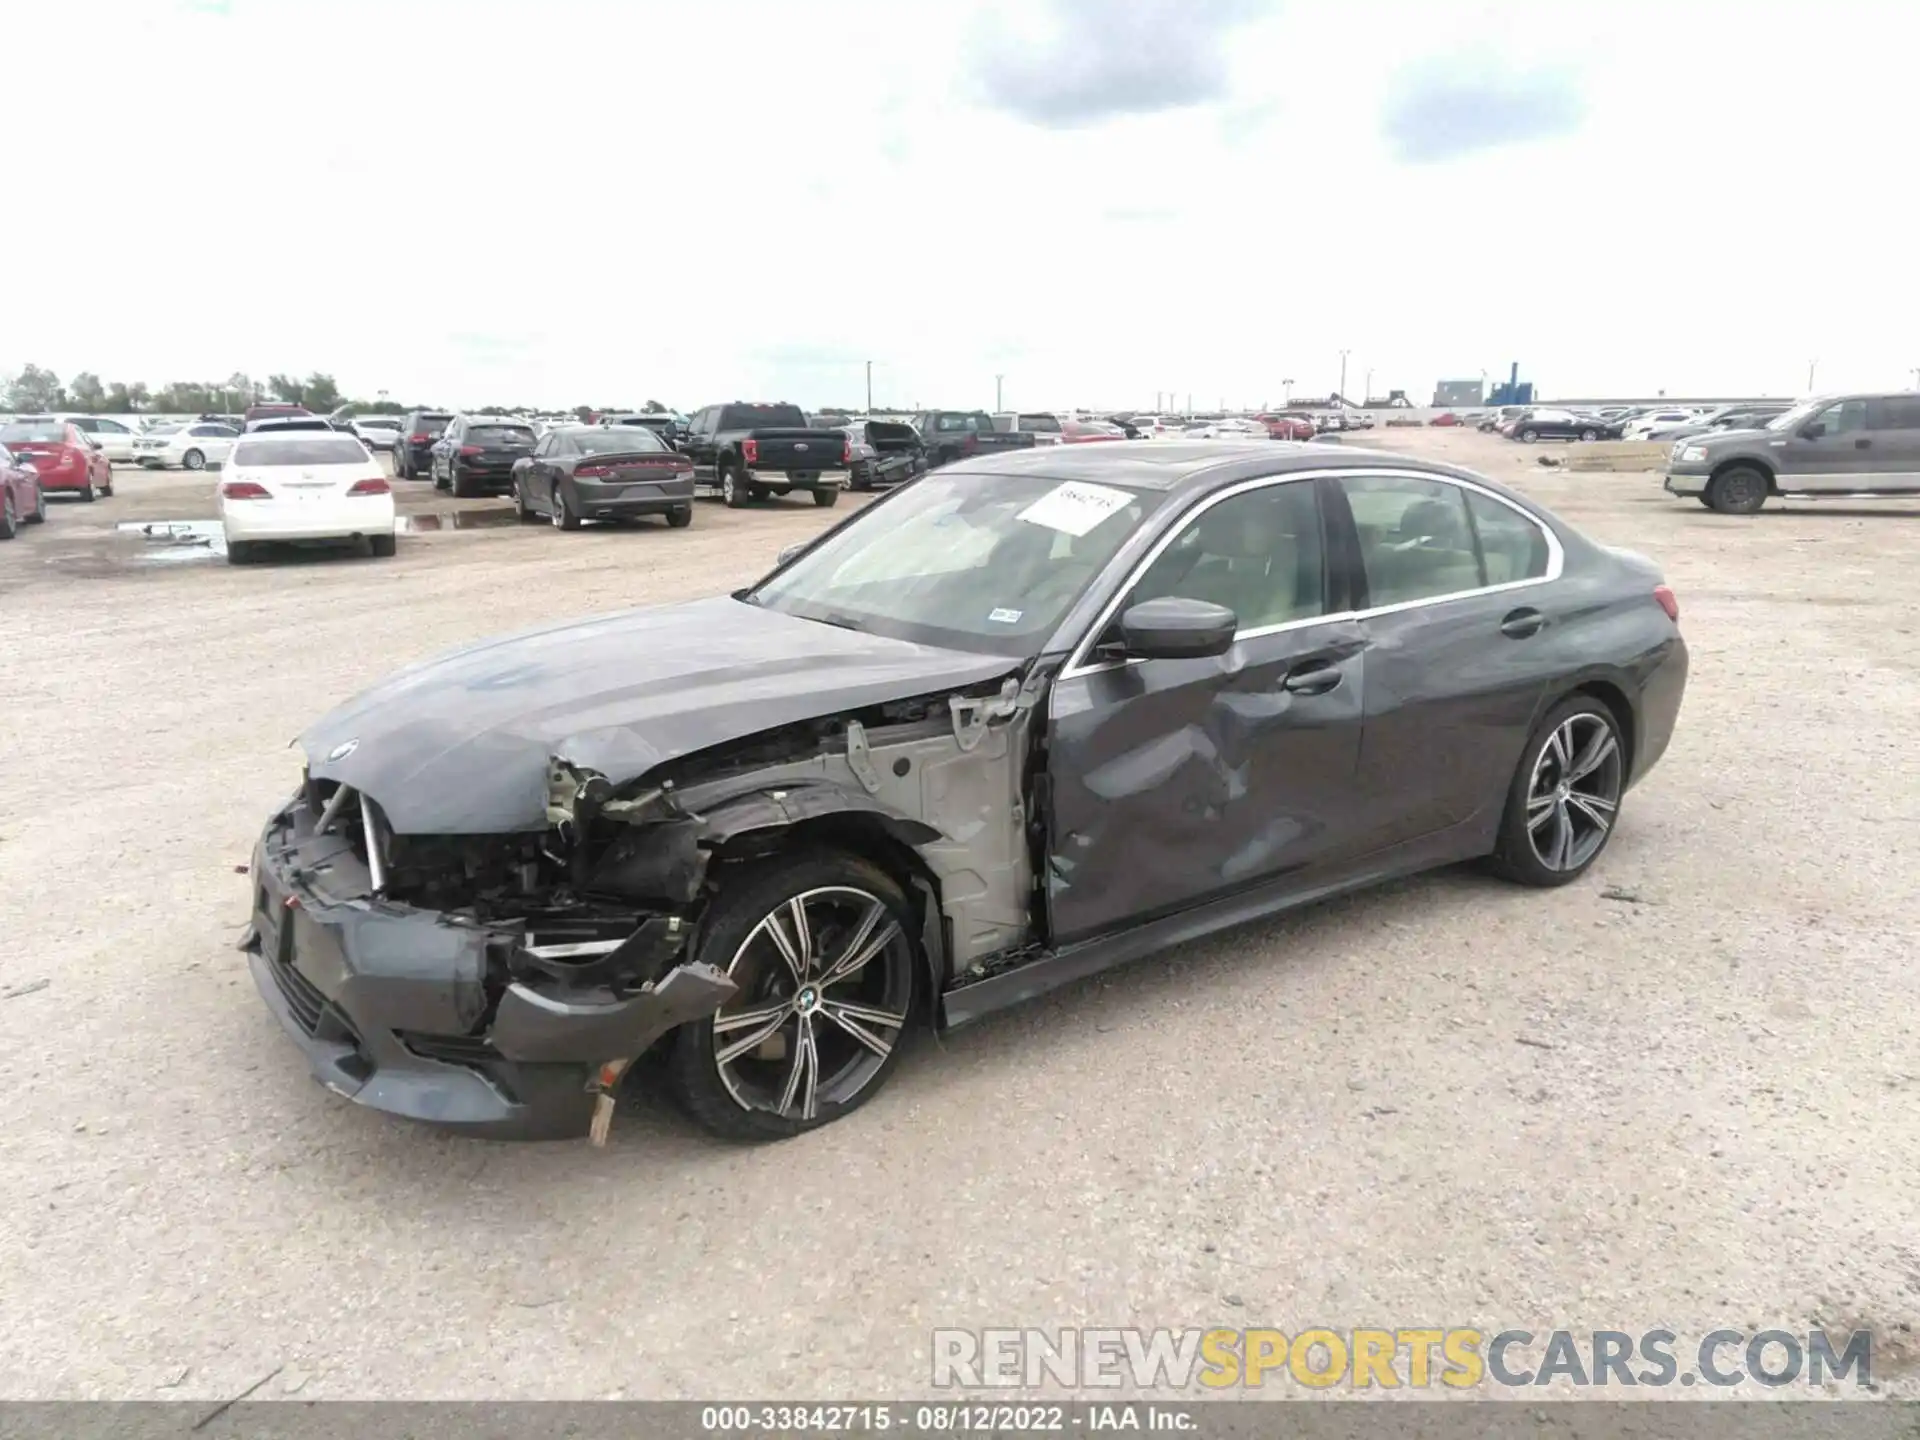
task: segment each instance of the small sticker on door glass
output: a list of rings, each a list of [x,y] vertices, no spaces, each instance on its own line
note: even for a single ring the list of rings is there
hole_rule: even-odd
[[[1134,498],[1130,492],[1094,484],[1070,482],[1059,485],[1019,513],[1019,519],[1077,537],[1084,536],[1113,513],[1131,503]]]
[[[1017,624],[1022,617],[1023,611],[1017,609],[1001,608],[995,608],[989,613],[988,620],[992,623]]]

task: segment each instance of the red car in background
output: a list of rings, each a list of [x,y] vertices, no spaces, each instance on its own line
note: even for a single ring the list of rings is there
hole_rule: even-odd
[[[1125,440],[1125,432],[1115,425],[1106,422],[1065,419],[1060,421],[1063,443],[1070,444]]]
[[[1313,422],[1305,417],[1283,414],[1267,414],[1254,417],[1259,423],[1266,425],[1270,438],[1280,440],[1311,440],[1316,432]]]
[[[1451,412],[1446,412],[1432,418],[1429,422],[1430,426],[1441,427],[1451,427],[1458,426],[1463,423],[1457,415]]]
[[[89,503],[99,495],[113,495],[112,465],[99,446],[71,423],[49,418],[27,417],[0,426],[0,444],[10,451],[16,461],[24,462],[36,471],[40,487],[43,492],[73,492]]]
[[[15,458],[4,445],[0,445],[0,540],[13,539],[22,523],[37,523],[45,520],[45,503],[37,472],[27,462]]]

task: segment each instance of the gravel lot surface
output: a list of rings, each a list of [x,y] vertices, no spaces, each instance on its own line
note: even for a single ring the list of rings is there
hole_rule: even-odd
[[[645,1096],[623,1103],[611,1146],[510,1147],[443,1138],[346,1105],[317,1087],[256,996],[239,953],[251,840],[299,771],[287,741],[319,711],[405,662],[512,626],[735,587],[832,516],[796,500],[737,514],[703,502],[691,531],[491,529],[403,537],[397,560],[332,557],[236,569],[112,531],[115,522],[212,516],[209,479],[124,472],[114,500],[71,504],[0,550],[0,687],[9,721],[0,754],[0,1313],[0,1395],[228,1399],[271,1374],[258,1397],[846,1397],[928,1393],[932,1326],[1351,1326],[1871,1328],[1879,1378],[1907,1390],[1920,1368],[1920,1045],[1920,744],[1920,507],[1778,506],[1735,520],[1662,495],[1654,475],[1541,472],[1534,451],[1474,433],[1380,431],[1371,443],[1436,452],[1521,485],[1600,538],[1655,555],[1679,594],[1694,674],[1673,749],[1627,805],[1618,839],[1581,884],[1537,894],[1451,871],[1329,904],[1138,964],[909,1054],[889,1090],[841,1125],[774,1148],[728,1149]],[[417,485],[408,510],[486,512]]]

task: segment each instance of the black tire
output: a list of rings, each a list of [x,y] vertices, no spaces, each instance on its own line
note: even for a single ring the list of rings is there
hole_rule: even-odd
[[[751,496],[745,477],[735,460],[723,460],[719,468],[719,481],[722,501],[729,508],[745,508],[755,496]]]
[[[393,453],[394,477],[398,479],[410,479],[414,478],[410,472],[406,457],[406,452],[404,448],[397,448]]]
[[[556,480],[550,492],[551,510],[551,522],[555,528],[567,531],[577,531],[581,525],[581,519],[571,508],[561,485]]]
[[[1531,428],[1520,430],[1518,437],[1524,443],[1535,443],[1539,437],[1537,431]]]
[[[203,471],[206,467],[206,459],[204,453],[196,448],[189,450],[183,454],[182,461],[183,467],[190,471]]]
[[[94,503],[97,497],[97,491],[90,476],[79,496],[83,503]]]
[[[521,524],[530,524],[536,522],[539,517],[528,505],[523,479],[517,476],[513,483],[513,493],[516,517]]]
[[[1589,428],[1581,431],[1579,435],[1580,440],[1586,442],[1593,442],[1598,440],[1599,436],[1597,431]]]
[[[814,504],[820,508],[831,508],[836,505],[840,494],[839,487],[827,487],[812,490],[812,497]]]
[[[766,502],[772,499],[774,492],[765,486],[755,485],[748,485],[747,490],[749,500],[757,503]]]
[[[45,490],[36,489],[36,498],[34,511],[27,517],[28,523],[40,524],[45,522],[47,518]]]
[[[1525,747],[1507,795],[1498,840],[1488,866],[1503,878],[1534,888],[1556,888],[1577,879],[1603,854],[1616,827],[1627,778],[1625,744],[1618,719],[1606,703],[1579,693],[1555,705],[1536,726]]]
[[[391,558],[397,553],[397,537],[393,534],[369,536],[370,554],[376,558]]]
[[[1710,481],[1703,498],[1708,507],[1718,513],[1747,515],[1759,512],[1768,497],[1771,487],[1764,472],[1751,465],[1733,465],[1721,471]]]
[[[865,462],[856,462],[850,471],[849,488],[857,492],[866,492],[870,487],[871,483],[870,472]]]
[[[686,528],[691,525],[694,517],[692,504],[687,504],[672,508],[665,513],[665,519],[670,528]]]
[[[724,879],[701,932],[696,958],[732,975],[742,989],[715,1015],[685,1024],[674,1036],[668,1074],[674,1095],[696,1121],[717,1135],[742,1142],[782,1139],[828,1123],[863,1105],[890,1078],[917,1010],[920,963],[912,937],[916,932],[908,899],[892,878],[863,859],[815,849],[758,863]],[[798,899],[808,914],[813,962],[799,977],[761,925],[774,920],[791,942],[790,905]],[[874,916],[864,942],[883,941],[876,952],[846,980],[821,982],[820,969],[857,954],[861,920]],[[864,1043],[833,1017],[846,1005],[858,1005],[863,1013],[847,1017],[874,1038]],[[762,1042],[722,1066],[725,1048],[751,1041],[757,1033]],[[763,1030],[740,1024],[740,1017],[755,1012],[771,1024]],[[802,1058],[809,1038],[814,1058],[811,1074]],[[759,1055],[777,1040],[781,1048],[773,1055]]]
[[[479,495],[481,491],[474,477],[463,472],[457,461],[449,460],[449,485],[452,495],[461,498],[471,498]]]
[[[1712,508],[1712,504],[1707,495],[1703,494],[1694,497],[1703,508]]]
[[[0,496],[0,542],[14,539],[18,533],[20,521],[17,512],[17,506],[11,489],[7,488]]]
[[[238,566],[252,563],[256,556],[255,542],[230,541],[227,545],[227,558],[229,564]]]

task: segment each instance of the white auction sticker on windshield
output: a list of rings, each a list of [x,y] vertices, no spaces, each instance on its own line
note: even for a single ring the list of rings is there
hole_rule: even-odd
[[[1001,607],[993,609],[988,616],[989,623],[1017,624],[1021,619],[1023,614],[1021,610]]]
[[[1058,486],[1022,511],[1017,518],[1076,537],[1084,536],[1113,513],[1131,503],[1135,497],[1129,492],[1095,484],[1068,482]]]

